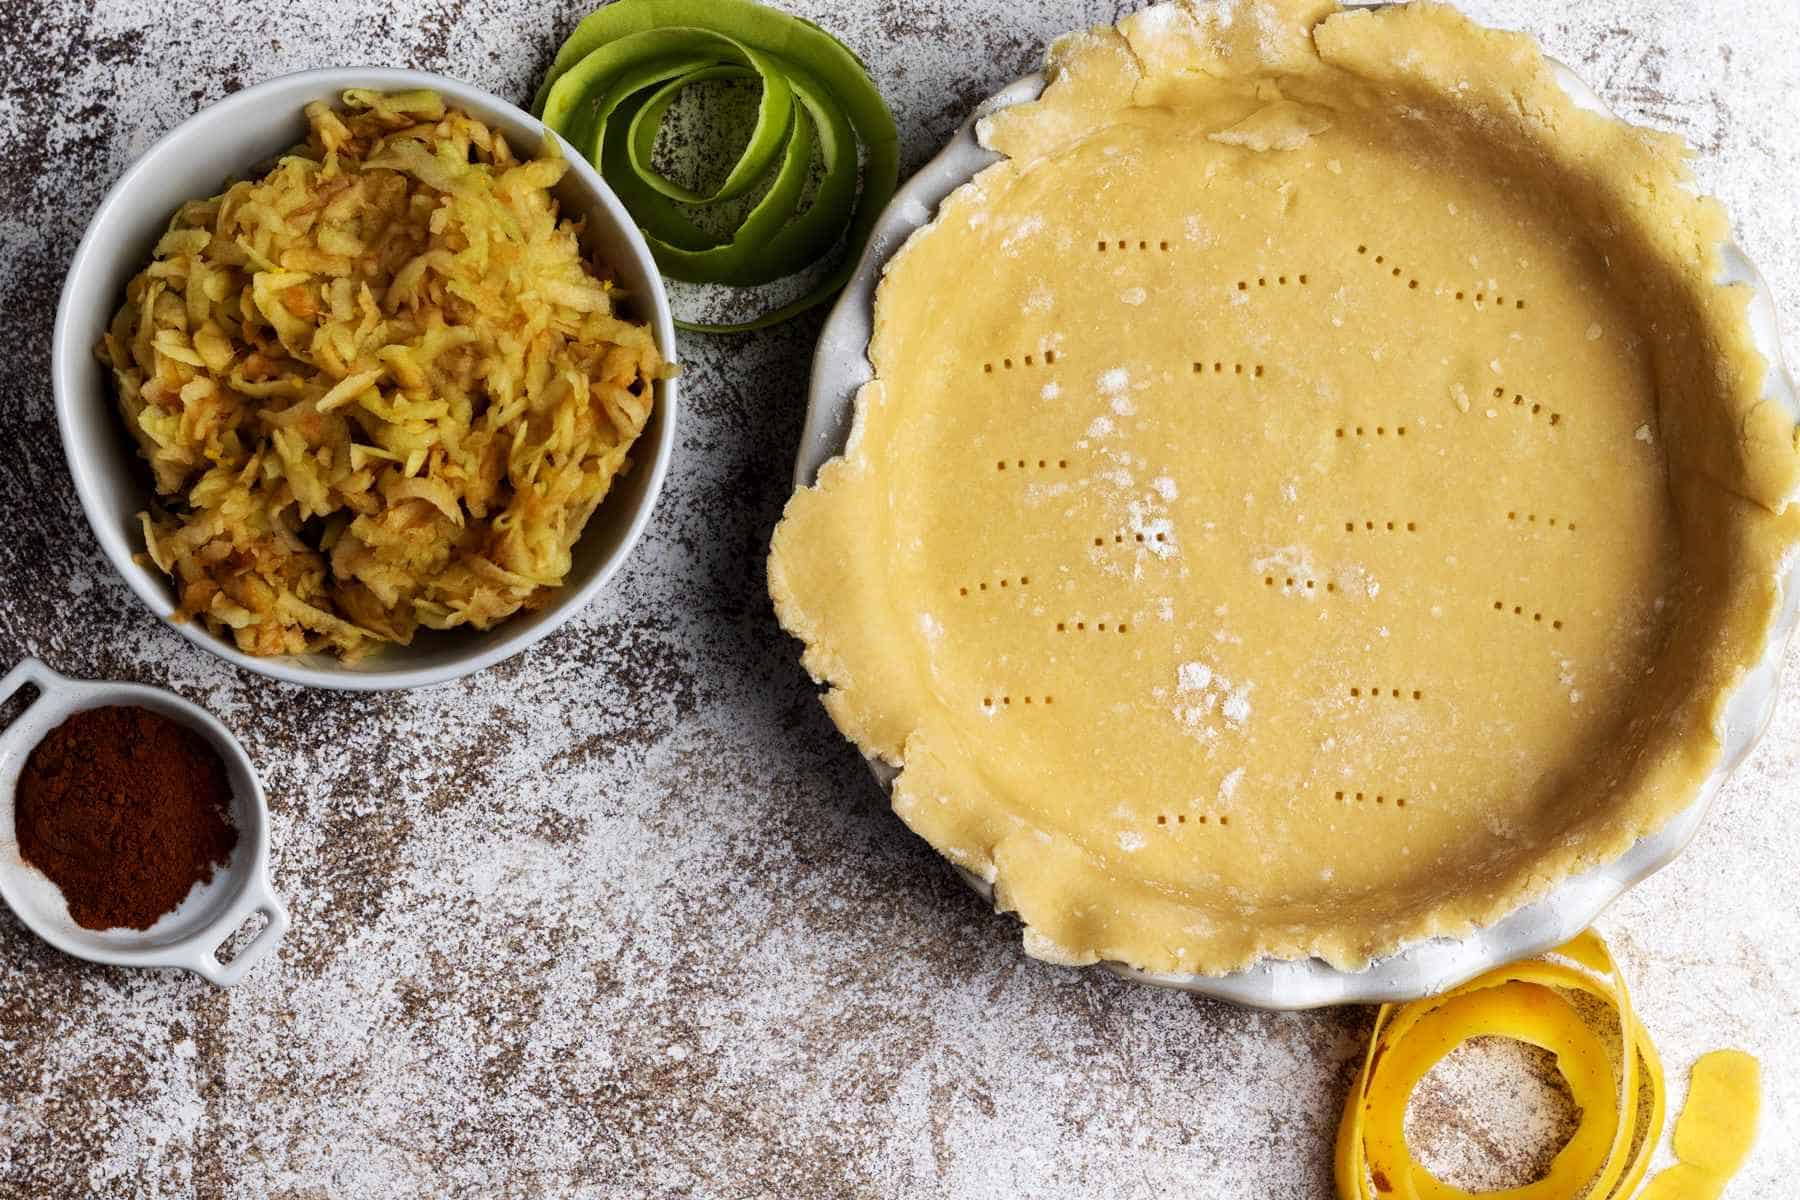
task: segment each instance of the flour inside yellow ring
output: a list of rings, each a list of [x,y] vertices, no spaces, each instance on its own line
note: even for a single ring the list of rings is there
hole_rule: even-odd
[[[1156,970],[1227,970],[1269,953],[1356,965],[1405,941],[1490,921],[1579,866],[1612,856],[1686,804],[1718,755],[1713,721],[1726,688],[1758,649],[1775,601],[1774,563],[1793,537],[1792,517],[1774,515],[1794,480],[1792,430],[1757,400],[1762,366],[1748,345],[1739,293],[1712,287],[1718,210],[1681,192],[1675,146],[1572,107],[1531,45],[1431,7],[1336,16],[1328,4],[1195,10],[1165,5],[1056,47],[1045,99],[992,118],[983,134],[1007,158],[956,193],[889,267],[852,446],[791,504],[771,558],[771,587],[841,727],[867,750],[902,766],[895,809],[952,860],[992,880],[1040,955],[1083,962],[1101,956]]]

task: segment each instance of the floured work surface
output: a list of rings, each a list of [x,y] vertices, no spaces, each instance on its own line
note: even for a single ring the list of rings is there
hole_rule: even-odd
[[[838,725],[866,751],[900,767],[895,810],[951,860],[994,882],[999,901],[1025,918],[1027,948],[1056,961],[1115,959],[1149,970],[1220,972],[1271,956],[1318,955],[1351,969],[1410,940],[1488,924],[1575,870],[1615,856],[1690,802],[1719,757],[1715,725],[1731,685],[1759,656],[1777,599],[1776,567],[1795,534],[1792,417],[1760,399],[1764,370],[1744,323],[1745,289],[1714,287],[1723,213],[1684,191],[1680,143],[1575,109],[1532,43],[1424,5],[1356,13],[1294,2],[1197,11],[1167,4],[1055,46],[1044,99],[990,117],[981,134],[1005,159],[956,193],[889,266],[851,445],[791,502],[771,557],[771,588]]]

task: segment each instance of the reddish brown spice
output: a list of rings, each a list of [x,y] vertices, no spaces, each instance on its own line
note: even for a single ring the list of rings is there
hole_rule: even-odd
[[[149,928],[228,861],[238,837],[228,818],[232,794],[225,765],[212,745],[192,728],[137,706],[109,706],[76,713],[50,733],[30,754],[16,788],[15,825],[21,856],[56,883],[66,898],[72,918],[84,928]]]

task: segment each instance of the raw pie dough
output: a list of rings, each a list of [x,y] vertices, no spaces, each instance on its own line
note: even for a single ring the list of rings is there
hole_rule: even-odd
[[[1265,957],[1317,956],[1351,970],[1412,940],[1489,924],[1569,874],[1615,856],[1688,804],[1718,760],[1725,697],[1759,654],[1779,603],[1778,569],[1796,534],[1794,428],[1749,340],[1746,288],[1714,286],[1726,224],[1718,205],[1688,193],[1681,143],[1576,108],[1533,43],[1424,3],[1369,12],[1290,0],[1230,6],[1162,5],[1053,47],[1043,99],[993,115],[979,132],[1004,159],[953,194],[888,267],[850,446],[793,498],[773,541],[770,588],[837,725],[867,753],[899,768],[892,804],[903,820],[1024,918],[1028,950],[1056,961],[1118,960],[1149,971],[1223,973]]]

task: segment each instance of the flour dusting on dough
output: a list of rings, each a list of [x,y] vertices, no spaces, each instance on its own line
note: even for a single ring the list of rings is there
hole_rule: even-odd
[[[1209,664],[1199,661],[1189,661],[1177,667],[1177,693],[1180,698],[1172,713],[1184,727],[1206,740],[1218,737],[1220,730],[1209,722],[1216,712],[1232,730],[1241,728],[1251,715],[1250,695],[1252,684],[1236,684],[1221,675]]]
[[[1213,672],[1209,666],[1200,662],[1182,663],[1178,668],[1178,690],[1185,692],[1203,690],[1210,686],[1213,678]]]

